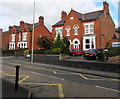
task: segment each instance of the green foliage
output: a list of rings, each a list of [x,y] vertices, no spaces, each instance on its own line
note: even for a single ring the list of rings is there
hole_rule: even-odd
[[[120,55],[120,47],[112,47],[110,48],[109,48],[107,53],[108,57],[116,56]]]
[[[14,54],[16,50],[2,50],[2,54]]]
[[[33,53],[36,54],[44,54],[45,49],[41,49],[35,50],[34,48]],[[33,50],[29,50],[30,55],[32,51]]]
[[[68,54],[70,42],[69,41],[66,37],[63,37],[63,39],[60,39],[60,35],[58,33],[57,39],[53,41],[54,48],[60,48],[61,49],[61,53],[64,54]]]
[[[50,38],[48,38],[44,36],[40,38],[39,38],[37,43],[41,49],[42,48],[49,49],[53,47],[52,41],[54,41]]]
[[[52,51],[53,54],[60,54],[61,50],[60,48],[53,48]]]
[[[67,37],[63,37],[63,41],[66,45],[67,48],[69,48],[70,44],[69,39],[68,41]]]
[[[45,49],[43,53],[46,54],[52,54],[52,49],[46,49],[46,51]]]

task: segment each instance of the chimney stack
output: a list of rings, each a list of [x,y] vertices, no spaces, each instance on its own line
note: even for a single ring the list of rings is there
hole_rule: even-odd
[[[107,12],[106,13],[110,14],[109,13],[109,5],[106,1],[104,2],[103,3],[103,10]]]
[[[64,11],[62,11],[61,14],[61,19],[65,19],[67,17],[67,13]]]
[[[40,25],[44,25],[44,18],[45,17],[41,16],[39,18],[39,23]]]
[[[24,27],[25,23],[24,25],[24,21],[20,21],[20,27]]]

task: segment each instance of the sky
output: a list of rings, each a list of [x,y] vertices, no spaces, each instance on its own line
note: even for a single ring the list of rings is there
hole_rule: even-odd
[[[106,1],[104,0],[35,0],[35,22],[39,22],[38,21],[39,16],[43,16],[44,18],[45,24],[47,28],[51,31],[52,29],[52,25],[53,25],[61,19],[61,13],[62,11],[66,11],[68,15],[69,11],[70,13],[71,8],[76,11],[80,12],[81,13],[85,13],[93,11],[102,10],[103,8],[103,1]],[[19,26],[19,22],[22,21],[26,22],[27,23],[33,23],[33,8],[34,0],[0,0],[0,28],[4,29],[3,30],[3,31],[7,31],[9,27],[9,26],[13,26],[15,25]],[[106,0],[109,4],[110,13],[116,26],[116,27],[120,26],[119,22],[118,21],[118,15],[120,15],[118,12],[120,12],[120,8],[119,6],[118,8],[118,3],[120,6],[119,0]],[[117,9],[119,8],[119,10]]]

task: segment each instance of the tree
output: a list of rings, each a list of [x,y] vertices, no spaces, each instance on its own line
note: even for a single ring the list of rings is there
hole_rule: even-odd
[[[38,38],[38,42],[37,43],[41,49],[42,48],[49,49],[53,47],[53,42],[52,44],[53,40],[50,38],[48,38],[44,36],[40,38]]]
[[[59,33],[56,39],[56,40],[53,41],[53,44],[54,48],[60,48],[61,50],[62,51],[66,46],[62,39],[60,39],[60,36]]]
[[[120,27],[119,27],[115,29],[116,31],[120,33]]]
[[[57,39],[53,41],[55,42],[53,42],[54,48],[60,48],[61,49],[61,53],[66,54],[68,54],[69,50],[69,46],[70,44],[69,40],[65,37],[62,38],[64,39],[60,39],[60,35],[58,33]]]

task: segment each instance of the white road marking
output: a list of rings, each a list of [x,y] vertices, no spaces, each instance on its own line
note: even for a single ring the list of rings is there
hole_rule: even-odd
[[[96,87],[101,88],[108,90],[120,92],[119,90],[109,88],[100,86],[96,86]]]
[[[66,79],[55,77],[56,76],[52,76],[44,74],[31,71],[29,71],[29,72],[42,75],[46,76],[57,79],[64,80]]]

